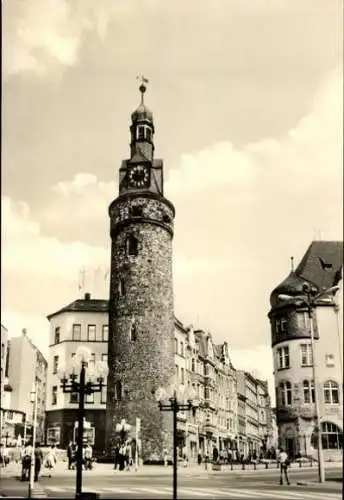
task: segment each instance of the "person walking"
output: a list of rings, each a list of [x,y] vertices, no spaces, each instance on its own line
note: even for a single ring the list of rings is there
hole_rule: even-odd
[[[46,461],[45,463],[46,467],[49,471],[49,477],[51,477],[51,473],[55,466],[57,462],[57,458],[55,445],[52,445],[49,449],[46,457]]]
[[[68,470],[71,470],[73,461],[73,443],[74,442],[70,441],[67,448],[67,452],[68,466]]]
[[[284,450],[282,447],[278,456],[278,461],[280,465],[280,485],[283,485],[283,475],[288,485],[290,484],[288,474],[288,467],[290,463],[289,460],[288,455]]]
[[[35,449],[34,454],[35,452],[34,474],[34,481],[37,482],[38,480],[41,469],[41,468],[43,461],[43,453],[39,443],[36,443]]]
[[[117,466],[119,466],[119,452],[120,448],[118,442],[115,446],[114,451],[114,470],[117,470]]]
[[[28,444],[30,445],[25,446],[22,451],[21,454],[21,461],[22,467],[21,480],[24,481],[28,481],[30,472],[31,463],[32,445]]]

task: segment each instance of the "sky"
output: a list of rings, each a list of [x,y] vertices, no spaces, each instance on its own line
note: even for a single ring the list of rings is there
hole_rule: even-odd
[[[130,114],[139,103],[136,76],[142,72],[150,81],[145,103],[154,111],[156,157],[164,159],[167,198],[176,206],[173,271],[174,275],[175,314],[184,324],[211,331],[215,342],[228,341],[233,364],[268,380],[272,389],[272,360],[268,314],[270,293],[289,273],[291,255],[298,264],[312,239],[342,240],[343,58],[342,1],[336,0],[240,0],[175,0],[171,2],[147,0],[2,0],[3,15],[2,206],[2,322],[15,337],[24,329],[47,356],[49,324],[45,316],[79,297],[80,268],[86,266],[85,290],[97,298],[107,298],[109,286],[106,276],[110,261],[108,204],[118,195],[118,172],[122,159],[128,158]]]

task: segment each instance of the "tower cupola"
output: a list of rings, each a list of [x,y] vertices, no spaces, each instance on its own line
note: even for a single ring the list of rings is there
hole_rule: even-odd
[[[132,113],[131,118],[132,123],[130,128],[131,136],[131,160],[135,157],[139,160],[153,161],[154,148],[153,137],[154,133],[153,114],[146,106],[144,100],[144,95],[147,89],[146,85],[149,81],[144,76],[140,76],[141,84],[140,82],[139,90],[141,94],[141,100],[139,105],[136,110]]]

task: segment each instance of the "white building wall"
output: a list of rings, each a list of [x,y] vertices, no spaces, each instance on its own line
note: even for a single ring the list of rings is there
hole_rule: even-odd
[[[62,409],[76,408],[76,403],[70,403],[70,395],[63,393],[58,373],[54,373],[54,357],[58,355],[58,367],[66,367],[72,361],[72,355],[76,353],[77,349],[80,345],[86,345],[94,356],[94,361],[107,361],[108,345],[107,340],[103,341],[102,338],[103,326],[108,324],[108,316],[107,312],[64,312],[55,316],[50,319],[50,340],[48,366],[47,391],[47,411]],[[94,404],[86,401],[85,406],[93,410],[106,408],[106,388],[104,388],[103,394],[97,393],[94,394]],[[96,329],[96,342],[87,341],[87,329],[88,325],[95,325]],[[82,341],[73,341],[73,324],[81,324],[81,337]],[[52,399],[53,387],[57,387],[57,404],[52,404]],[[55,344],[55,334],[56,328],[59,328],[60,338],[60,342]]]

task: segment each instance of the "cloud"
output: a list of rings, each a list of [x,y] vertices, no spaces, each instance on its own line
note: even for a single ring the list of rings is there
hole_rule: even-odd
[[[327,77],[314,97],[312,109],[286,136],[279,139],[268,138],[249,144],[241,150],[235,149],[231,142],[222,142],[196,152],[182,155],[178,164],[170,173],[166,187],[166,191],[171,198],[190,194],[195,195],[228,185],[236,191],[246,189],[257,190],[256,199],[260,193],[267,194],[269,185],[273,185],[274,191],[282,192],[285,196],[300,190],[319,188],[322,182],[337,181],[341,174],[343,105],[342,76],[336,72]]]
[[[31,0],[3,0],[4,30],[3,73],[5,77],[22,72],[31,71],[37,75],[44,76],[56,65],[68,67],[76,64],[82,39],[88,31],[94,31],[103,40],[106,36],[111,9],[106,8],[107,2],[100,0],[96,2],[89,0]]]

